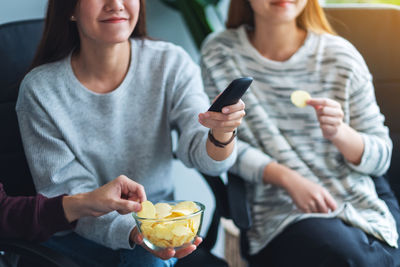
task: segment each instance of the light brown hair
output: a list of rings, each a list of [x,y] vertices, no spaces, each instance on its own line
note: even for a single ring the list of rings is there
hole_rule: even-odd
[[[308,0],[306,5],[304,9],[296,19],[297,25],[300,29],[309,30],[319,34],[324,33],[336,34],[327,19],[323,10],[319,4],[317,0]],[[226,25],[227,28],[236,28],[244,24],[254,26],[254,13],[248,0],[231,0]]]

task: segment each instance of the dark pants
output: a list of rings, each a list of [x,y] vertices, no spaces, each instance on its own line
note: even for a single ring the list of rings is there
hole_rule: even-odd
[[[250,266],[277,266],[281,267],[290,266],[300,267],[327,266],[335,267],[350,266],[371,266],[373,267],[400,266],[400,249],[393,248],[371,236],[366,234],[361,230],[355,227],[349,226],[339,219],[335,218],[328,219],[322,218],[312,218],[302,220],[287,227],[288,228],[275,238],[261,251],[249,259]],[[398,231],[400,232],[400,212],[398,203],[386,180],[382,177],[374,178],[376,190],[380,198],[385,201],[396,221]]]
[[[80,236],[75,233],[71,233],[64,236],[54,236],[42,244],[61,253],[75,261],[79,266],[86,267],[129,267],[133,266],[138,267],[173,267],[177,260],[175,257],[168,260],[163,260],[156,257],[142,247],[138,246],[131,250],[125,249],[113,250],[91,241]]]

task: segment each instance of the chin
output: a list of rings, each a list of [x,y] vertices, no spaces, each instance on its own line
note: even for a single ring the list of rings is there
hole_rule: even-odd
[[[130,33],[129,35],[117,36],[112,37],[108,37],[104,39],[103,38],[103,42],[110,44],[118,44],[123,43],[129,40],[130,37]]]
[[[297,14],[293,12],[286,12],[288,13],[280,14],[280,16],[276,18],[276,22],[281,23],[286,23],[291,22],[296,20]]]

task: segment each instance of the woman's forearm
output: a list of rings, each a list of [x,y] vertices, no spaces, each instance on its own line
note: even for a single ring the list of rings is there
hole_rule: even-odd
[[[339,150],[342,154],[346,160],[355,165],[360,165],[361,161],[364,150],[364,143],[361,135],[355,130],[346,124],[344,122],[340,127],[338,133],[330,140]]]
[[[271,184],[279,187],[286,188],[287,184],[290,182],[287,178],[288,176],[287,174],[293,171],[287,167],[277,162],[272,162],[265,166],[263,174],[263,180],[264,184]]]

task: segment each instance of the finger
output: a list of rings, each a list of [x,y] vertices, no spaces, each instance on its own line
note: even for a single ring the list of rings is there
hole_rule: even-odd
[[[327,205],[330,210],[332,211],[336,210],[337,206],[337,204],[333,197],[331,195],[327,190],[324,194],[324,198]]]
[[[164,260],[167,260],[175,256],[176,255],[176,251],[172,248],[166,248],[166,249],[155,251],[150,249],[149,251],[153,254],[160,258]]]
[[[315,213],[319,210],[317,210],[317,206],[315,202],[314,201],[310,201],[312,202],[308,203],[308,211],[309,209],[311,213]]]
[[[340,125],[341,121],[342,120],[337,117],[326,116],[323,116],[319,117],[319,120],[320,124],[330,125],[332,126],[336,126]]]
[[[306,102],[308,105],[316,107],[317,106],[323,106],[323,107],[327,106],[334,107],[340,107],[340,104],[337,102],[331,99],[327,98],[312,98],[308,100]]]
[[[197,236],[193,244],[196,246],[198,246],[202,243],[203,239],[201,237]]]
[[[136,244],[140,245],[146,250],[156,256],[164,260],[170,259],[170,258],[174,257],[175,253],[175,250],[172,248],[168,248],[160,250],[153,250],[148,247],[143,241],[143,236],[137,230],[137,228],[135,228],[134,241]]]
[[[140,203],[128,200],[121,199],[117,201],[115,210],[116,209],[120,214],[125,214],[133,212],[139,212],[141,209],[141,205]]]
[[[199,119],[199,122],[204,126],[208,128],[217,129],[228,128],[232,128],[234,129],[238,127],[241,123],[241,119],[232,121],[220,121],[209,119]]]
[[[215,128],[235,128],[239,126],[241,122],[241,120],[236,120],[232,121],[220,121],[216,123],[216,127],[212,127]]]
[[[134,242],[139,245],[145,246],[143,242],[143,236],[139,233],[137,232],[134,236]]]
[[[316,204],[317,212],[322,213],[328,213],[329,210],[327,206],[323,197],[322,195],[321,197],[320,197],[316,200]]]
[[[195,250],[196,250],[197,247],[195,245],[191,244],[189,246],[182,248],[176,251],[175,257],[179,259],[180,258],[186,257],[186,256],[190,254]]]
[[[232,113],[246,109],[245,108],[245,104],[241,99],[235,104],[223,107],[222,112],[222,113],[227,114]]]
[[[124,175],[120,175],[118,178],[121,184],[121,190],[123,195],[127,196],[131,200],[135,200],[139,199],[141,203],[147,199],[145,191],[143,186],[140,184],[132,180]],[[136,199],[133,198],[137,197],[136,198]]]
[[[137,198],[141,201],[139,202],[143,202],[147,200],[147,198],[144,187],[140,184],[133,182],[137,185],[130,185],[129,189],[131,193],[132,192],[135,193]]]
[[[222,92],[220,93],[213,99],[212,103],[214,103],[218,97],[222,94]]]
[[[301,208],[301,210],[305,213],[312,213],[311,209],[308,207],[304,207],[306,208]]]
[[[245,111],[243,110],[241,110],[239,111],[227,114],[224,114],[219,112],[215,112],[209,111],[201,114],[209,114],[206,116],[202,116],[202,118],[206,119],[210,119],[218,121],[227,121],[240,119],[244,117],[245,115]]]
[[[145,243],[142,243],[141,246],[146,250],[157,257],[163,260],[167,260],[175,256],[175,250],[172,248],[168,248],[161,250],[153,250],[146,246]]]
[[[334,107],[322,107],[321,109],[317,110],[317,114],[320,116],[324,115],[328,116],[335,117],[343,118],[344,115],[342,109]]]
[[[131,201],[134,201],[139,203],[143,202],[141,198],[138,197],[136,193],[132,192],[129,192],[127,196],[123,198]]]

